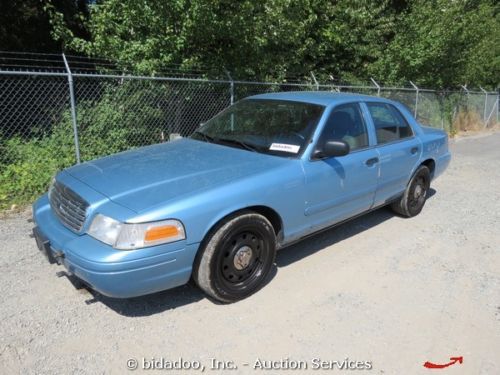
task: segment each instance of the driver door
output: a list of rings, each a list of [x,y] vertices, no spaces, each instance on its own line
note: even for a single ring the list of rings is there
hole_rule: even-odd
[[[368,129],[359,103],[347,103],[334,108],[326,121],[316,147],[320,147],[327,140],[342,140],[348,143],[351,151],[345,156],[307,160],[304,165],[306,181],[306,195],[305,214],[312,229],[320,229],[334,224],[370,209],[373,204],[376,190],[379,165],[379,159],[377,150],[370,146]]]

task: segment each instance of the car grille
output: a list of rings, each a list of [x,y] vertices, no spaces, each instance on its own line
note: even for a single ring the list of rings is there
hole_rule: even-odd
[[[67,187],[56,181],[52,186],[49,192],[49,198],[51,207],[53,211],[62,223],[67,227],[75,232],[79,232],[82,228],[86,218],[86,211],[89,205],[88,203],[77,194]]]

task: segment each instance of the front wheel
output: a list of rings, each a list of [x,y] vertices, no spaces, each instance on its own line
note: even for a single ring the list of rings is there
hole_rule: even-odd
[[[196,259],[193,271],[193,277],[198,286],[207,294],[217,300],[226,303],[234,302],[245,298],[259,290],[264,284],[273,266],[276,252],[276,239],[274,230],[270,222],[264,216],[251,212],[244,212],[236,216],[230,217],[211,231]]]
[[[407,217],[412,217],[418,215],[424,207],[430,187],[430,172],[428,167],[422,165],[416,170],[407,187],[402,197],[391,205],[392,210],[401,215]]]

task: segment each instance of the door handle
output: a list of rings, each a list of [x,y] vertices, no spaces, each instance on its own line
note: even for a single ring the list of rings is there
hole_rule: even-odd
[[[413,154],[416,154],[418,151],[418,147],[412,147],[410,151],[412,155]]]
[[[377,157],[373,157],[375,158],[371,158],[365,161],[365,163],[367,166],[371,166],[379,162],[379,158]]]

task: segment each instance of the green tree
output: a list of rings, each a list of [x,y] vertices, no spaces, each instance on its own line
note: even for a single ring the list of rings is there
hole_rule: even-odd
[[[11,0],[0,2],[0,50],[6,51],[51,52],[61,52],[61,41],[53,39],[51,35],[51,26],[49,15],[45,12],[46,0]],[[81,17],[87,13],[87,2],[83,0],[68,1],[60,0],[54,0],[52,3],[53,10],[57,11],[65,25],[73,34],[81,38],[88,38],[88,34],[85,31]]]
[[[461,84],[484,85],[494,88],[499,82],[500,70],[500,28],[499,7],[493,1],[459,0],[455,1],[441,0],[414,0],[403,14],[396,27],[400,32],[395,33],[393,40],[389,43],[385,52],[369,69],[372,74],[391,82],[401,83],[411,80],[425,87],[455,87]]]
[[[89,40],[78,36],[67,25],[65,19],[55,7],[48,5],[55,39],[64,41],[67,47],[92,56],[105,57],[118,62],[122,69],[144,74],[155,74],[172,68],[191,69],[206,69],[209,76],[223,76],[225,68],[239,79],[282,79],[287,76],[309,77],[312,70],[325,80],[332,75],[336,79],[351,81],[367,81],[371,75],[381,82],[406,83],[410,80],[427,87],[450,87],[462,84],[496,86],[499,74],[499,6],[492,0],[383,0],[378,2],[362,0],[337,0],[329,2],[321,0],[271,0],[263,2],[247,0],[170,0],[166,1],[146,0],[102,0],[91,5],[88,17],[82,16],[91,36]]]
[[[106,0],[92,6],[87,24],[92,37],[90,41],[79,38],[70,32],[57,12],[53,12],[54,36],[67,42],[69,47],[90,55],[103,56],[119,62],[123,68],[129,68],[140,73],[152,73],[166,69],[172,64],[187,68],[206,68],[213,74],[229,70],[238,78],[279,78],[288,75],[308,76],[311,69],[337,76],[354,76],[380,54],[379,40],[385,40],[390,34],[394,13],[389,2],[371,3],[363,0],[327,2],[319,0],[290,1],[276,0],[257,2],[249,0],[237,1],[226,0],[164,1],[147,0],[139,2],[131,0]]]

